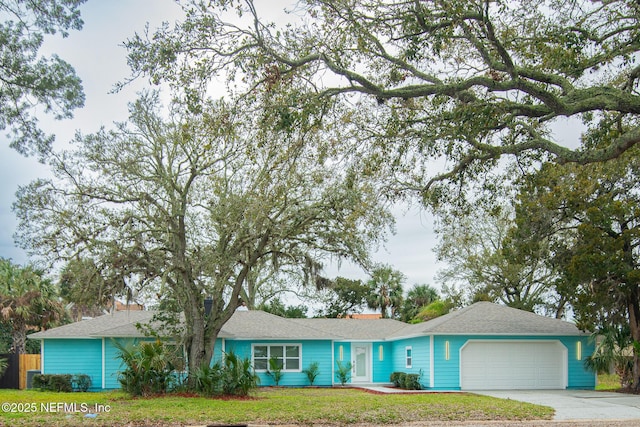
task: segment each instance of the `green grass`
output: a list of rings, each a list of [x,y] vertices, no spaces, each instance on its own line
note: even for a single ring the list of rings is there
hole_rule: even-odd
[[[198,397],[168,396],[149,398],[131,398],[121,392],[85,393],[56,393],[33,391],[0,390],[0,402],[14,404],[15,409],[22,409],[22,413],[1,413],[0,423],[18,426],[58,425],[85,426],[102,426],[123,425],[132,426],[155,425],[180,425],[218,423],[287,424],[311,425],[316,424],[340,424],[345,425],[359,423],[393,424],[417,421],[508,420],[551,419],[554,409],[510,400],[505,400],[465,393],[374,394],[355,389],[313,389],[265,388],[253,393],[250,399],[238,400],[212,399]],[[63,404],[57,406],[58,402],[76,403],[77,413],[46,412],[49,408],[64,408]],[[93,409],[97,403],[110,411],[102,412],[94,419],[85,419],[84,408]],[[29,408],[35,408],[35,412],[23,412]]]
[[[617,374],[598,374],[598,383],[595,390],[617,390],[621,388],[620,384],[620,380]]]

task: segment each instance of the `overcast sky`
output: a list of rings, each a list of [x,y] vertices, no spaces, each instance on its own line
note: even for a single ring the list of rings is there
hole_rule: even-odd
[[[57,38],[46,40],[45,48],[48,53],[54,52],[73,66],[82,80],[86,96],[85,108],[76,111],[74,119],[58,122],[42,117],[41,121],[45,130],[56,135],[55,149],[61,149],[72,137],[77,129],[86,134],[97,131],[101,125],[110,127],[114,121],[124,121],[127,117],[127,103],[134,100],[137,92],[146,86],[146,81],[140,81],[117,94],[109,93],[115,83],[129,75],[129,69],[126,63],[126,51],[120,44],[136,32],[143,32],[146,22],[153,30],[163,21],[173,21],[181,10],[170,0],[117,0],[101,1],[91,0],[80,9],[85,24],[83,31],[71,33],[67,39]],[[415,207],[405,214],[406,208],[398,207],[397,232],[374,256],[375,261],[388,264],[407,275],[406,289],[415,283],[436,285],[434,278],[438,266],[432,249],[436,242],[432,226],[432,219]],[[0,223],[0,257],[12,259],[16,263],[23,264],[29,261],[25,252],[15,246],[13,238],[17,222],[11,208],[18,186],[27,184],[36,178],[48,176],[48,169],[33,158],[25,158],[9,148],[4,132],[0,137]],[[339,270],[336,265],[327,269],[327,276],[332,277],[337,275],[357,279],[366,279],[368,275],[352,265],[343,264]]]

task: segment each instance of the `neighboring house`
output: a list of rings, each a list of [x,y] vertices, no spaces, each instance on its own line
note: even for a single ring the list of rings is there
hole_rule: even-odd
[[[219,359],[223,352],[233,351],[242,357],[249,357],[264,386],[274,383],[266,373],[269,357],[281,358],[284,367],[280,386],[303,386],[309,384],[304,371],[313,362],[319,363],[319,374],[314,385],[331,386],[339,383],[336,377],[338,365],[352,364],[350,385],[389,384],[390,374],[395,371],[420,374],[423,387],[436,390],[513,389],[593,389],[596,381],[595,374],[584,369],[584,359],[595,350],[587,334],[580,332],[574,324],[487,302],[481,302],[424,323],[411,325],[391,319],[362,320],[358,319],[287,319],[260,311],[237,311],[221,330],[215,349],[214,359]],[[120,366],[114,341],[145,339],[134,325],[151,321],[152,313],[145,310],[115,313],[33,334],[29,338],[42,340],[42,373],[85,373],[91,376],[94,390],[119,388],[117,377]]]

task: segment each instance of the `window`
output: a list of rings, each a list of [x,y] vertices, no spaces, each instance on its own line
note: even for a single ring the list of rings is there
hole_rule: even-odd
[[[298,344],[287,345],[280,344],[276,345],[253,345],[253,362],[254,370],[259,371],[267,371],[269,367],[269,359],[275,359],[277,364],[282,367],[282,372],[291,371],[295,371],[299,372],[301,369],[301,346]]]
[[[412,347],[405,347],[406,363],[406,368],[412,368]]]

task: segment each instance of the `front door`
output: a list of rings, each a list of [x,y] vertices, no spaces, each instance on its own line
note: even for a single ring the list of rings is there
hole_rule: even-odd
[[[352,383],[362,383],[371,382],[371,349],[372,347],[370,343],[352,343]]]

